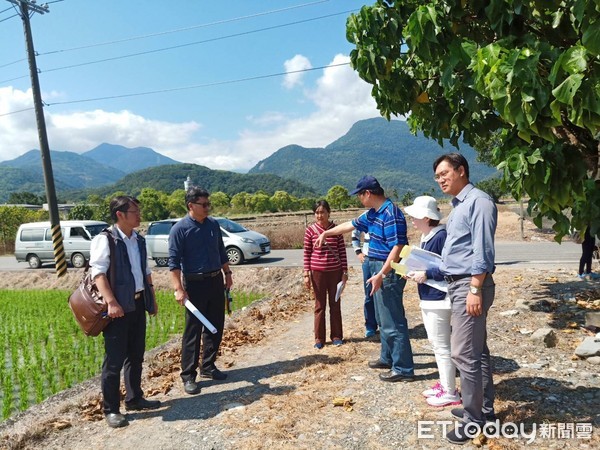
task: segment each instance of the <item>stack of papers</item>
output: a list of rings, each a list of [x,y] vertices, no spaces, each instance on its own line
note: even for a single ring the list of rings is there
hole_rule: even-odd
[[[427,251],[415,246],[404,246],[400,255],[402,259],[399,263],[392,262],[391,265],[394,270],[400,275],[404,276],[413,271],[424,271],[430,269],[439,267],[441,263],[441,256],[435,253]],[[441,291],[447,292],[447,283],[444,281],[438,281],[431,279],[427,279],[425,284]]]

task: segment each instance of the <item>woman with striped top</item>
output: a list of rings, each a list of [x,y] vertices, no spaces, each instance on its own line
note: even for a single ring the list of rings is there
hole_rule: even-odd
[[[315,295],[314,325],[315,343],[314,347],[318,349],[323,348],[326,338],[326,313],[327,299],[329,299],[330,325],[330,335],[333,345],[338,346],[343,344],[343,336],[341,310],[341,301],[335,301],[337,285],[340,281],[346,282],[348,277],[348,270],[345,243],[342,235],[329,237],[324,242],[321,247],[315,248],[314,244],[318,237],[326,230],[335,226],[329,219],[331,210],[327,201],[321,200],[313,206],[316,222],[307,227],[304,238],[304,282],[307,289],[313,288]]]

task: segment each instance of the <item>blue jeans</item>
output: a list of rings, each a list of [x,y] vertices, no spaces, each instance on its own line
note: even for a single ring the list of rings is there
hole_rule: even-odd
[[[366,255],[362,264],[363,282],[364,290],[365,294],[364,307],[365,327],[367,331],[371,331],[375,332],[378,328],[378,324],[376,319],[374,301],[373,296],[370,295],[371,287],[366,285],[367,280],[372,276],[371,271],[369,265],[369,259]]]
[[[408,326],[403,303],[403,291],[406,281],[392,271],[384,277],[382,288],[375,292],[374,297],[376,318],[380,326],[381,348],[380,361],[391,365],[393,371],[408,376],[414,376],[414,369],[413,356],[409,338]],[[374,274],[380,271],[385,262],[371,259],[369,263],[370,271]]]

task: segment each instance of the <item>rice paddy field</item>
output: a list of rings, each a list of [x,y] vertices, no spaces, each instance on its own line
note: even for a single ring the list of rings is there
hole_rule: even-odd
[[[0,393],[1,421],[52,395],[100,373],[104,352],[102,335],[95,337],[86,337],[75,322],[67,303],[70,292],[58,290],[0,290]],[[166,342],[172,337],[182,332],[184,323],[184,312],[179,304],[174,301],[172,291],[157,291],[157,300],[160,314],[147,320],[146,349],[150,350]],[[239,309],[260,298],[259,294],[233,291],[232,309]]]

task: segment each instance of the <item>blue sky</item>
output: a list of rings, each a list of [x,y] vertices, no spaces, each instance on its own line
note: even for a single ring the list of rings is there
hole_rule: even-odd
[[[103,142],[133,147],[146,146],[179,161],[196,163],[215,169],[245,171],[283,146],[293,144],[309,147],[323,147],[345,133],[355,121],[379,115],[367,84],[347,65],[351,45],[345,40],[345,23],[347,16],[369,2],[350,0],[279,0],[210,2],[185,0],[181,2],[104,0],[98,1],[65,0],[49,3],[50,14],[34,14],[31,20],[45,110],[50,148],[84,153]],[[6,0],[0,1],[0,33],[0,161],[12,159],[39,145],[33,109],[13,114],[7,113],[33,107],[21,20]],[[318,67],[326,68],[293,74],[289,72]],[[156,91],[166,91],[147,95],[128,95]]]

